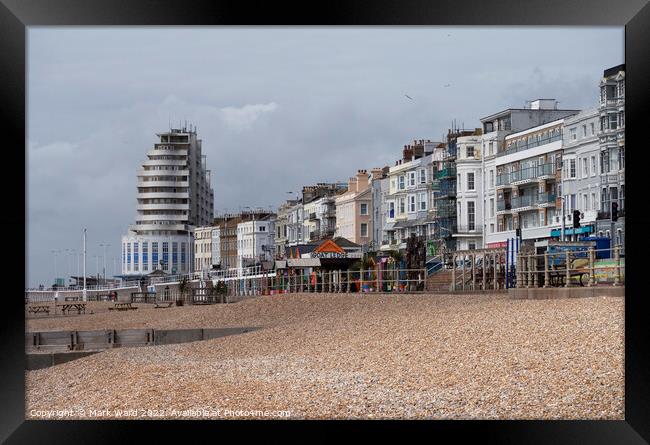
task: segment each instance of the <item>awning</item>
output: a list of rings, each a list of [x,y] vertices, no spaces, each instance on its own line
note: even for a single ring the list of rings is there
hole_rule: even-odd
[[[300,258],[298,259],[288,259],[287,262],[288,267],[317,267],[321,266],[320,258]]]
[[[395,225],[395,223],[386,223],[384,226],[383,230],[388,231],[393,230]]]

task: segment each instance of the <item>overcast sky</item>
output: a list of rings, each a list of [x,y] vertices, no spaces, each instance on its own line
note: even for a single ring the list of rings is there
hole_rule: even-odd
[[[454,119],[467,128],[478,127],[480,118],[510,107],[523,107],[525,100],[556,97],[562,108],[581,109],[596,105],[602,70],[624,62],[624,28],[495,27],[253,28],[60,28],[30,27],[28,33],[27,265],[29,286],[52,285],[54,276],[54,250],[81,249],[82,228],[88,227],[87,273],[96,274],[97,257],[104,253],[99,243],[107,243],[107,276],[113,274],[113,257],[119,267],[121,237],[136,216],[136,173],[156,139],[155,134],[181,122],[196,124],[212,176],[216,213],[246,206],[275,207],[303,186],[323,181],[345,181],[358,170],[395,164],[404,145],[415,139],[441,140]],[[58,277],[77,273],[77,259],[63,251],[56,259]]]

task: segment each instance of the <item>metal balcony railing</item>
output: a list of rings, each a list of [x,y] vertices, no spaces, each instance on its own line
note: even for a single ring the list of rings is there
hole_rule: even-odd
[[[540,204],[555,203],[556,199],[556,194],[546,192],[544,193],[539,193],[537,203]]]
[[[510,176],[508,173],[503,174],[497,175],[496,181],[496,185],[498,186],[505,185],[509,185],[511,181]]]
[[[435,178],[438,179],[448,178],[455,177],[456,175],[456,167],[451,166],[442,169],[435,172]]]
[[[531,206],[535,204],[536,204],[536,200],[530,195],[524,195],[526,196],[521,196],[513,198],[512,199],[511,201],[512,205],[512,209],[527,207]]]
[[[525,141],[527,142],[519,141],[511,145],[506,149],[497,153],[498,157],[507,155],[526,150],[532,148],[540,146],[553,142],[562,140],[562,134],[561,132],[558,134],[554,134],[553,136],[542,138],[537,138],[530,141],[531,142]]]
[[[497,200],[497,211],[500,211],[511,210],[512,206],[510,200]]]

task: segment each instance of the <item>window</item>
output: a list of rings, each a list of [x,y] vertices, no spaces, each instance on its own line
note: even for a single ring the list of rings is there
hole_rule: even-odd
[[[409,181],[409,187],[414,187],[416,184],[416,172],[413,171],[408,173]]]
[[[475,190],[474,185],[474,173],[471,173],[471,172],[467,174],[467,180],[468,190]]]
[[[495,212],[494,199],[495,198],[491,198],[490,201],[490,217],[494,217]]]
[[[489,183],[490,187],[494,187],[494,170],[490,170],[489,175]]]
[[[494,225],[492,222],[490,225],[490,233],[494,233]]]
[[[595,125],[592,121],[592,123],[590,123],[590,130],[591,136],[594,136],[595,134]]]
[[[408,198],[409,205],[408,208],[409,213],[412,213],[416,211],[416,196],[414,195],[409,195]]]
[[[475,250],[476,248],[476,243],[472,242],[470,243],[468,243],[468,249],[471,250]]]
[[[588,194],[584,194],[583,197],[583,211],[587,211],[589,208],[589,199]]]
[[[596,161],[596,160],[595,156],[591,156],[591,175],[594,176],[597,174]]]
[[[494,146],[492,141],[490,141],[489,144],[489,155],[493,155],[494,151]]]
[[[582,136],[583,138],[587,136],[587,127],[588,126],[584,125],[582,127]]]
[[[475,202],[470,200],[467,204],[468,220],[468,230],[472,231],[475,230]]]
[[[169,270],[168,255],[169,248],[167,242],[163,242],[163,264],[164,264],[163,268],[167,270]]]
[[[388,217],[390,218],[394,218],[395,216],[395,205],[394,201],[390,201],[389,203],[388,201]]]
[[[172,263],[174,267],[177,265],[178,261],[178,244],[177,242],[173,242],[172,245]]]
[[[148,244],[147,242],[143,242],[142,247],[142,255],[143,271],[148,271]]]
[[[591,196],[591,210],[595,210],[597,209],[596,194],[597,193],[592,193]]]
[[[399,197],[399,212],[400,214],[404,214],[405,212],[405,198],[401,197],[400,199]]]
[[[187,243],[181,243],[181,260],[182,268],[185,269],[186,253],[186,247]],[[207,245],[206,246],[207,248]]]
[[[427,210],[427,193],[420,193],[419,196],[419,210],[422,211]]]
[[[624,169],[625,167],[625,159],[624,155],[625,151],[625,147],[624,146],[620,146],[619,149],[619,169]]]
[[[138,242],[134,242],[133,245],[133,251],[134,267],[134,271],[138,271],[139,269],[139,263],[138,246]]]
[[[459,173],[457,175],[457,187],[458,191],[461,191],[462,189],[462,185],[461,187],[462,181],[462,175],[463,174]]]
[[[467,149],[467,153],[466,157],[469,158],[474,158],[474,147],[472,146],[467,146],[466,151]]]
[[[620,189],[619,206],[619,210],[623,210],[624,208],[624,196],[625,188],[624,184],[622,184]]]
[[[616,129],[617,127],[618,118],[617,114],[613,113],[611,114],[609,114],[609,129]]]
[[[128,243],[127,246],[127,268],[129,268],[130,270],[131,258],[131,243]]]
[[[601,174],[610,172],[609,171],[609,152],[607,150],[601,151],[600,156],[600,170]]]
[[[366,223],[361,223],[361,237],[367,237],[368,235],[368,224]]]
[[[589,167],[588,160],[587,158],[583,158],[582,162],[583,170],[583,175],[584,177],[588,177],[589,175]]]
[[[420,172],[420,184],[426,183],[426,169],[421,169]]]
[[[570,172],[569,177],[571,178],[575,178],[576,176],[576,164],[575,159],[570,159],[570,163],[569,161],[570,167]]]
[[[154,270],[157,269],[158,263],[158,242],[153,242],[151,243],[152,247],[152,263]]]
[[[572,128],[568,131],[570,131],[570,140],[572,141],[577,139],[576,128]]]
[[[360,206],[360,214],[363,215],[368,215],[368,204],[366,203],[361,203]]]
[[[405,187],[405,178],[402,174],[402,176],[399,176],[398,181],[399,181],[399,185],[398,189],[401,190],[403,190]]]

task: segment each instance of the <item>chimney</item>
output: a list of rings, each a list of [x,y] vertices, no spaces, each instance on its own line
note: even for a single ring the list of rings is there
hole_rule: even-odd
[[[369,185],[369,180],[368,175],[366,170],[358,170],[356,177],[357,188],[356,192],[361,192],[367,189]]]
[[[371,170],[372,180],[377,180],[382,179],[383,175],[383,170],[380,168],[374,168]]]
[[[348,181],[348,191],[353,193],[357,191],[357,185],[356,178],[352,177],[350,177]]]
[[[413,154],[413,150],[410,146],[406,145],[405,144],[403,151],[403,160],[406,162],[408,162],[412,160]]]

